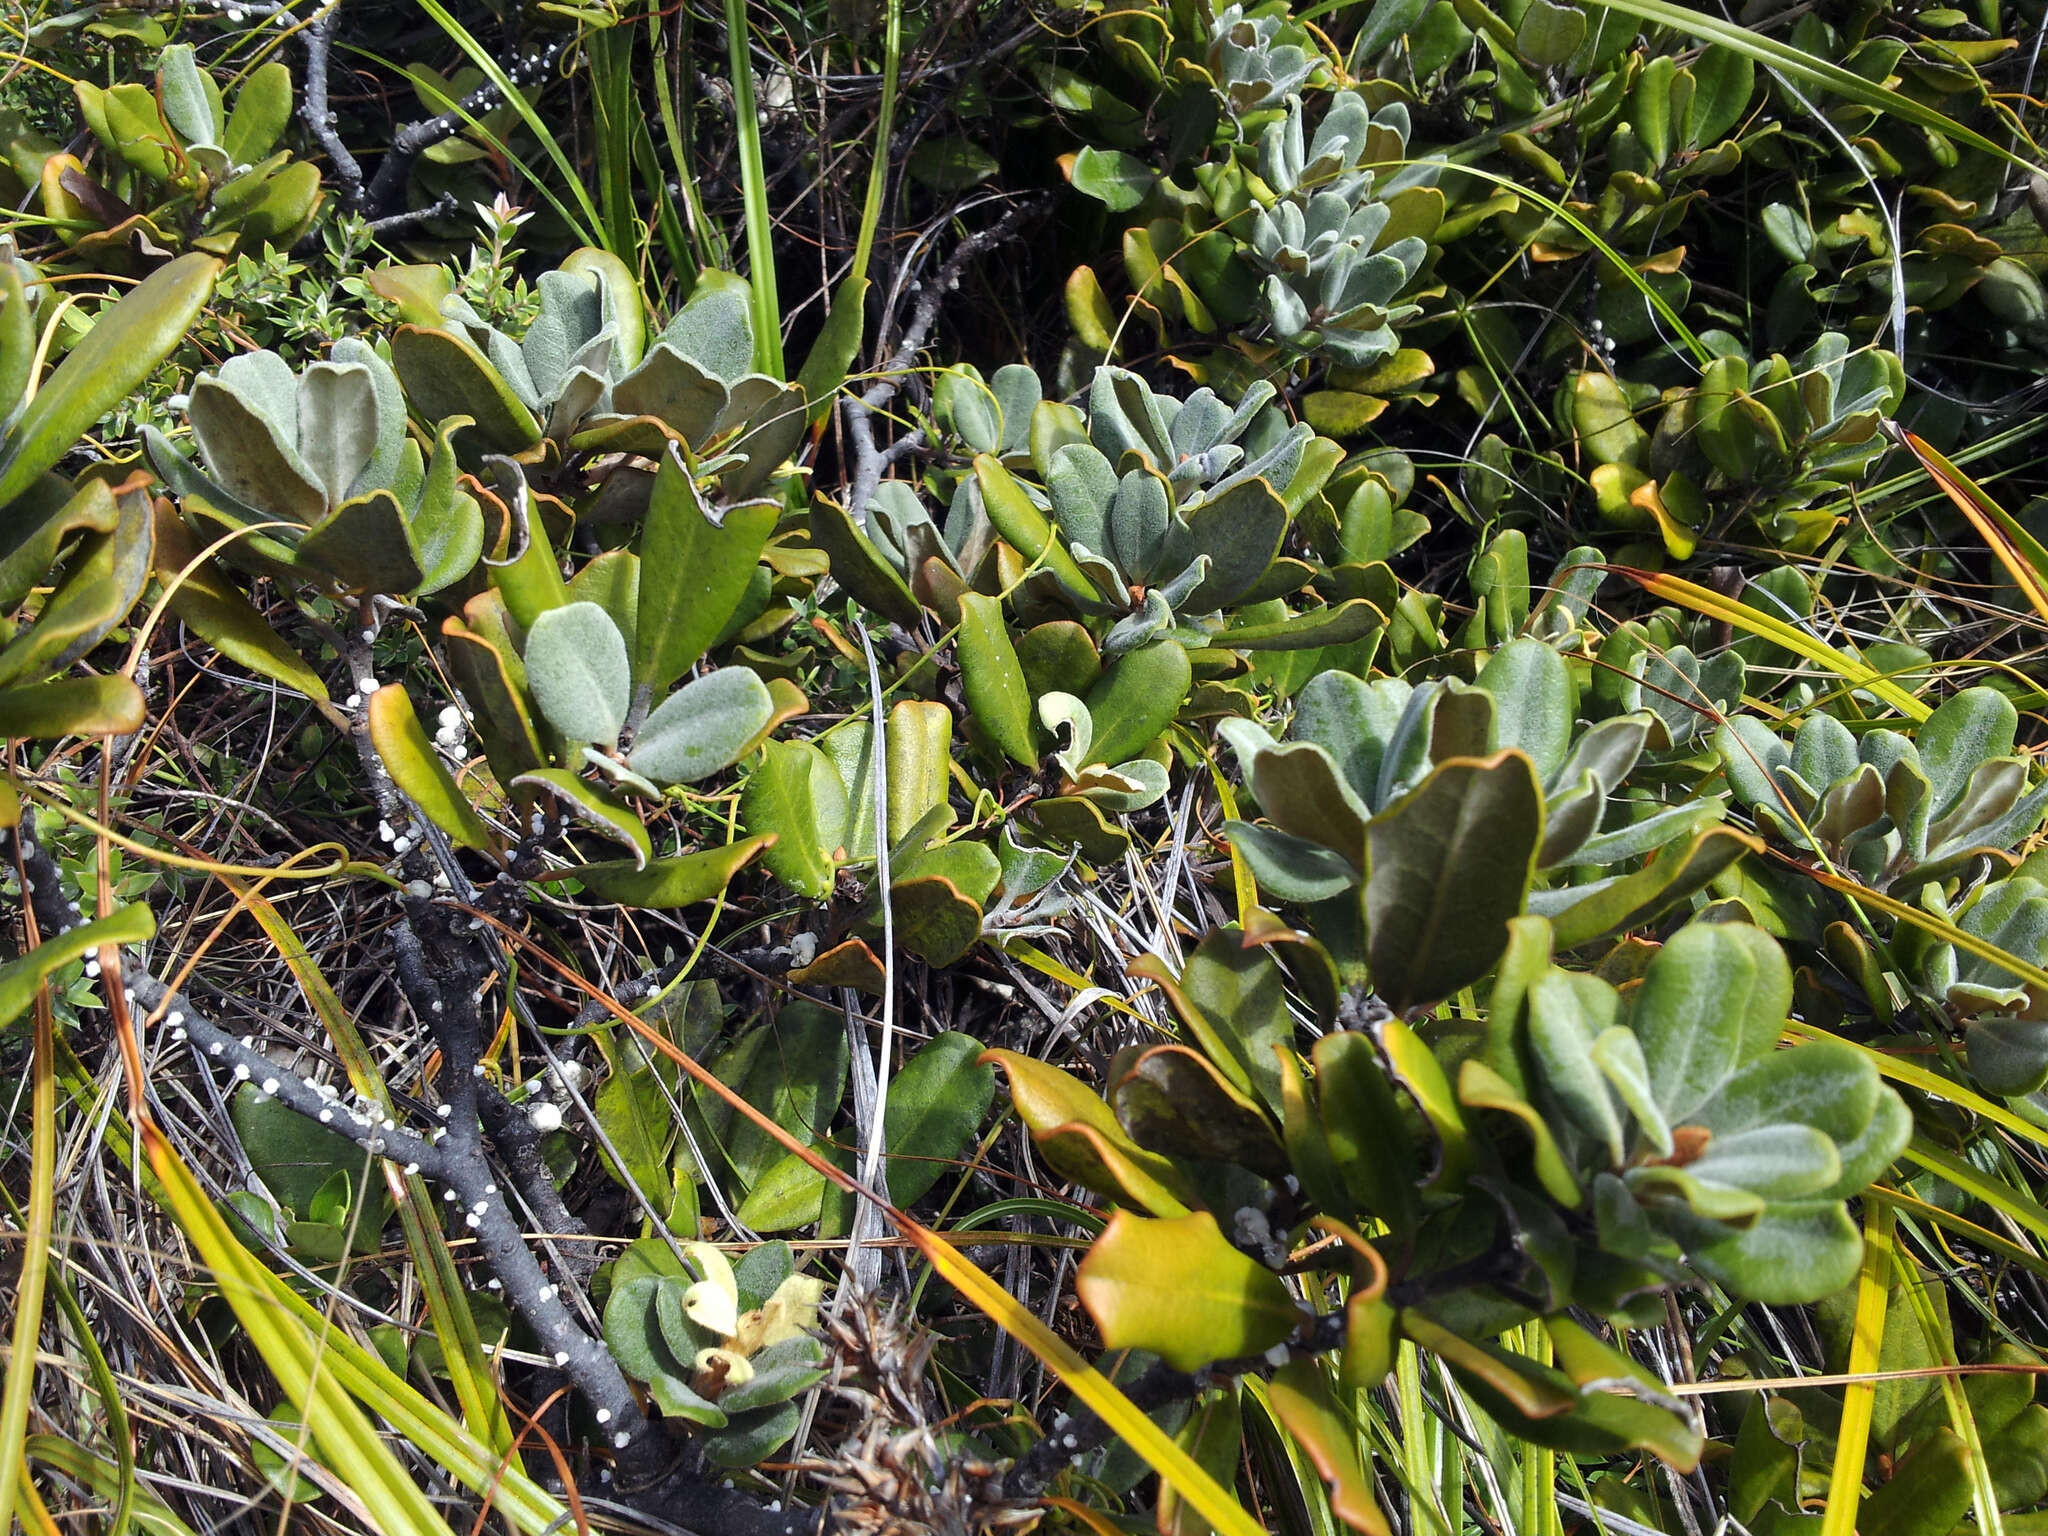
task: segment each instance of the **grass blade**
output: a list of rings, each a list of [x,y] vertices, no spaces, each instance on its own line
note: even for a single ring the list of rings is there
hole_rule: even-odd
[[[1860,1376],[1877,1371],[1886,1321],[1892,1263],[1895,1210],[1890,1204],[1874,1202],[1866,1211],[1864,1259],[1858,1282],[1858,1293],[1847,1375]],[[1876,1381],[1857,1381],[1845,1388],[1841,1418],[1820,1536],[1854,1536],[1865,1467],[1876,1389]]]
[[[141,1126],[145,1153],[163,1189],[166,1203],[246,1333],[307,1427],[317,1460],[353,1492],[377,1529],[391,1536],[449,1536],[449,1528],[324,1361],[332,1325],[311,1331],[277,1304],[264,1280],[270,1272],[237,1240],[179,1155],[153,1124]]]
[[[2048,1210],[1962,1159],[1944,1152],[1928,1143],[1924,1137],[1916,1137],[1904,1153],[1906,1159],[1936,1174],[1960,1190],[1989,1205],[2038,1238],[2048,1240]]]
[[[874,241],[886,196],[890,167],[890,153],[901,63],[901,0],[887,0],[882,84],[875,146],[849,280],[867,277]]]
[[[1593,5],[1662,26],[1745,55],[1757,63],[1832,92],[1856,104],[1886,113],[1988,154],[2024,171],[2033,171],[2034,164],[1903,92],[1890,90],[1825,59],[1709,13],[1661,0],[1590,0]]]
[[[55,1040],[54,1017],[48,994],[39,988],[35,1001],[31,1069],[31,1149],[29,1198],[20,1241],[20,1266],[15,1288],[10,1364],[0,1396],[0,1531],[10,1530],[18,1499],[33,1492],[21,1479],[43,1310],[42,1306],[54,1220],[57,1152]]]
[[[784,377],[780,312],[773,251],[773,220],[769,206],[759,118],[750,55],[746,0],[724,0],[740,157],[747,237],[748,267],[755,336],[755,367],[777,379]]]
[[[1933,709],[1861,660],[1842,652],[1800,629],[1762,613],[1744,603],[1679,577],[1618,566],[1603,567],[1636,583],[1651,594],[1770,641],[1818,665],[1853,688],[1870,692],[1915,722],[1926,719]]]
[[[1936,1311],[1925,1273],[1895,1246],[1892,1256],[1893,1268],[1902,1285],[1931,1355],[1945,1370],[1937,1377],[1952,1426],[1966,1448],[1978,1529],[1985,1536],[2004,1536],[1998,1500],[1972,1408],[1954,1369],[1959,1365],[1951,1330]]]
[[[382,1165],[395,1200],[432,1324],[467,1424],[502,1455],[513,1445],[513,1433],[452,1256],[437,1220],[431,1192],[420,1174],[400,1174],[388,1161]],[[295,932],[274,906],[252,889],[231,878],[225,881],[272,941],[332,1040],[355,1089],[388,1117],[396,1112],[374,1058],[341,1001]]]
[[[671,1040],[521,933],[482,911],[465,908],[564,982],[604,1006],[652,1048],[814,1170],[856,1197],[874,1203],[948,1283],[1034,1354],[1222,1536],[1263,1536],[1262,1528],[1241,1505],[1122,1392],[948,1240],[900,1211],[857,1179],[791,1135],[782,1126],[677,1047]]]
[[[523,92],[516,87],[497,60],[439,0],[417,0],[421,9],[433,19],[516,111],[562,177],[582,214],[581,221],[564,209],[560,210],[578,238],[589,245],[603,245],[605,225],[571,157]],[[630,248],[612,252],[632,265],[636,253]]]
[[[1894,426],[1893,433],[1974,527],[2042,619],[2048,621],[2048,550],[1989,496],[1979,484],[1917,435]]]

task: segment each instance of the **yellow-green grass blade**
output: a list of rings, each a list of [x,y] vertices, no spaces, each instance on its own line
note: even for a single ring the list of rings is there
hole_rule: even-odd
[[[19,1245],[19,1269],[15,1289],[10,1364],[0,1396],[0,1532],[9,1531],[21,1498],[34,1496],[32,1488],[21,1481],[42,1316],[42,1302],[55,1215],[55,1177],[57,1160],[55,1026],[47,990],[39,987],[35,1000],[31,1069],[31,1149],[29,1197]]]
[[[377,1529],[386,1536],[451,1536],[447,1525],[325,1361],[335,1329],[324,1321],[314,1330],[277,1304],[265,1281],[268,1271],[235,1237],[183,1161],[153,1123],[142,1126],[144,1148],[172,1213],[222,1296],[309,1431],[311,1456],[353,1492]]]
[[[1936,1174],[1962,1191],[1992,1207],[2038,1238],[2048,1241],[2048,1209],[1962,1159],[1942,1151],[1917,1136],[1908,1146],[1904,1155],[1906,1159]]]
[[[1616,566],[1607,568],[1627,578],[1654,595],[1772,642],[1830,672],[1851,687],[1872,693],[1914,722],[1926,719],[1933,709],[1858,658],[1837,649],[1798,628],[1762,613],[1744,603],[1679,577]]]
[[[513,1434],[469,1303],[443,1232],[432,1214],[436,1206],[425,1180],[417,1173],[400,1174],[388,1161],[382,1165],[396,1203],[431,1322],[466,1422],[502,1454],[513,1445]],[[373,1056],[335,991],[283,915],[253,888],[231,878],[224,881],[261,925],[332,1039],[355,1090],[390,1118],[396,1111]]]
[[[1929,444],[1912,433],[1893,426],[1894,436],[1913,454],[1926,472],[1972,525],[2010,575],[2038,616],[2048,621],[2048,550],[1989,496],[1985,489]]]
[[[780,380],[784,373],[773,242],[773,226],[749,48],[750,36],[746,0],[725,0],[724,11],[727,30],[747,236],[749,285],[753,319],[756,369]]]
[[[1982,1442],[1968,1398],[1954,1369],[1958,1364],[1951,1328],[1936,1311],[1922,1271],[1895,1245],[1892,1255],[1893,1269],[1907,1297],[1930,1354],[1946,1370],[1937,1377],[1951,1425],[1966,1449],[1978,1530],[1986,1536],[2003,1536],[2003,1521]]]
[[[1866,1213],[1863,1261],[1859,1275],[1856,1307],[1847,1374],[1853,1377],[1877,1371],[1889,1300],[1895,1208],[1882,1202],[1871,1204]],[[1876,1391],[1875,1382],[1856,1382],[1846,1387],[1820,1536],[1854,1536],[1863,1480]]]
[[[539,964],[607,1010],[690,1077],[830,1181],[881,1210],[938,1273],[966,1299],[1022,1343],[1062,1380],[1069,1389],[1222,1536],[1264,1536],[1260,1524],[1220,1485],[1123,1393],[943,1236],[923,1226],[797,1138],[680,1049],[664,1035],[524,935],[485,913],[468,909]]]

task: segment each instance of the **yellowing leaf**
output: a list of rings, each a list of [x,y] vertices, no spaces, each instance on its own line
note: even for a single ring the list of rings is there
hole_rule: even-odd
[[[1140,1348],[1156,1353],[1177,1369],[1194,1370],[1213,1361],[1259,1353],[1288,1339],[1303,1318],[1281,1278],[1230,1244],[1207,1211],[1163,1221],[1119,1212],[1100,1236],[1077,1274],[1076,1287],[1109,1348]]]

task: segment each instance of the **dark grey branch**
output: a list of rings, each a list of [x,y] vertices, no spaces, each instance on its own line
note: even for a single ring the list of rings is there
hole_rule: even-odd
[[[351,205],[372,213],[388,205],[403,187],[415,161],[426,150],[456,134],[482,114],[501,103],[504,97],[495,84],[487,82],[438,116],[417,121],[396,132],[372,179]],[[550,43],[538,53],[513,64],[505,73],[514,87],[522,87],[540,78],[558,59],[563,45],[558,41]]]
[[[362,197],[363,175],[360,166],[338,135],[336,114],[330,109],[329,78],[332,61],[332,42],[342,0],[334,0],[306,26],[302,34],[306,53],[306,70],[300,115],[310,133],[330,159],[342,190],[344,204],[352,208],[359,206]]]
[[[956,290],[969,263],[1010,239],[1027,218],[1043,210],[1047,199],[1033,196],[1013,203],[993,225],[963,239],[921,291],[897,346],[880,371],[884,375],[859,396],[845,395],[842,404],[856,463],[848,500],[848,516],[858,524],[864,524],[866,509],[887,465],[914,449],[907,439],[878,450],[872,423],[873,414],[883,409],[898,393],[904,375],[931,332],[945,297]]]

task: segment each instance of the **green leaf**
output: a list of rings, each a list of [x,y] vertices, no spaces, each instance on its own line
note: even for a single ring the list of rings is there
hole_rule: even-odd
[[[601,900],[644,909],[676,909],[718,897],[738,872],[775,843],[773,833],[744,839],[726,846],[673,857],[652,859],[641,869],[629,861],[611,861],[549,872],[544,880],[576,879]]]
[[[1246,942],[1243,932],[1233,924],[1207,933],[1189,957],[1178,983],[1188,999],[1217,1030],[1220,1041],[1267,1106],[1277,1112],[1280,1106],[1280,1074],[1274,1048],[1292,1043],[1293,1027],[1287,1012],[1282,972],[1269,947]]]
[[[401,326],[391,337],[391,361],[403,384],[408,403],[416,417],[435,424],[452,416],[466,415],[473,418],[478,439],[490,452],[520,453],[540,443],[543,430],[534,415],[481,353],[465,339],[445,330],[410,324]]]
[[[289,125],[293,99],[290,68],[286,64],[274,60],[257,68],[241,85],[221,136],[221,146],[232,164],[249,166],[269,154]]]
[[[1158,176],[1143,160],[1118,150],[1103,150],[1090,145],[1078,150],[1067,167],[1069,179],[1075,189],[1103,204],[1112,212],[1125,212],[1142,202]]]
[[[999,162],[984,148],[966,137],[957,135],[924,138],[910,156],[906,166],[911,177],[936,192],[946,194],[961,192],[994,176],[999,169]]]
[[[1177,1217],[1187,1213],[1185,1180],[1170,1160],[1140,1148],[1120,1126],[1107,1102],[1069,1072],[1019,1052],[991,1049],[981,1059],[1004,1067],[1014,1106],[1050,1167],[1097,1193],[1162,1216]]]
[[[204,305],[222,265],[217,259],[193,251],[163,266],[97,316],[91,328],[42,386],[0,443],[0,509],[8,506],[57,463],[106,412],[140,386],[183,338]]]
[[[633,682],[660,692],[698,661],[722,630],[742,596],[778,516],[774,506],[734,506],[716,523],[674,449],[661,456],[640,545],[642,569],[638,631],[634,647]]]
[[[959,598],[961,614],[957,643],[964,692],[968,708],[990,739],[1019,766],[1034,767],[1038,760],[1032,725],[1031,695],[1004,620],[999,600],[969,591]]]
[[[2035,1092],[2048,1082],[2048,1022],[2000,1015],[1968,1020],[1965,1036],[1970,1073],[1987,1092],[2003,1096],[2019,1097]]]
[[[649,456],[666,456],[671,433],[694,445],[706,442],[731,398],[725,382],[666,342],[656,344],[637,367],[614,383],[610,408],[627,422],[649,417],[664,429],[654,434],[643,446]],[[578,449],[600,448],[609,442],[611,433],[623,429],[623,422],[601,422],[571,439],[571,446]]]
[[[1694,923],[1680,930],[1655,954],[1633,999],[1629,1023],[1642,1045],[1653,1092],[1672,1126],[1686,1122],[1744,1063],[1765,1056],[1777,1039],[1792,1005],[1792,973],[1781,949],[1767,934],[1746,924]]]
[[[746,280],[730,272],[711,268],[701,271],[684,304],[662,333],[661,339],[726,383],[734,382],[754,368],[756,352],[753,319],[753,289]]]
[[[1773,1202],[1747,1227],[1705,1226],[1686,1243],[1689,1260],[1697,1269],[1739,1297],[1772,1305],[1800,1305],[1834,1294],[1855,1280],[1863,1252],[1862,1235],[1839,1199]]]
[[[865,300],[871,280],[861,273],[851,273],[833,294],[831,307],[796,380],[810,403],[809,420],[813,426],[827,415],[859,352],[863,334]]]
[[[439,423],[418,503],[411,515],[410,530],[422,573],[415,594],[424,597],[441,591],[468,575],[482,555],[485,531],[482,511],[475,498],[457,485],[460,468],[453,440],[456,433],[471,423],[467,417],[454,417]]]
[[[1887,89],[1832,61],[1723,18],[1663,0],[1585,0],[1591,4],[1686,34],[1704,42],[1724,46],[1768,67],[1774,67],[1810,85],[1819,86],[1861,106],[1888,113],[2013,166],[2030,169],[2010,148],[1966,127],[1905,92]]]
[[[35,308],[27,294],[20,263],[11,260],[0,263],[0,425],[9,422],[26,393],[36,361],[37,332]]]
[[[1755,66],[1750,55],[1731,47],[1709,45],[1690,67],[1696,83],[1684,136],[1691,147],[1702,150],[1716,144],[1742,119],[1753,93]]]
[[[1212,646],[1220,650],[1287,651],[1351,644],[1382,631],[1387,617],[1368,599],[1356,598],[1339,603],[1310,608],[1274,621],[1230,626],[1210,636]]]
[[[38,680],[64,668],[93,649],[128,614],[149,575],[153,546],[153,516],[146,496],[127,493],[118,499],[117,521],[105,532],[86,532],[65,566],[63,577],[43,603],[34,623],[0,649],[0,687]]]
[[[169,611],[229,660],[322,703],[330,696],[320,675],[274,631],[267,620],[210,560],[192,566],[200,548],[176,514],[166,511],[157,515],[155,562],[157,578],[169,591]]]
[[[392,1207],[381,1180],[370,1176],[376,1160],[353,1142],[258,1090],[255,1085],[244,1085],[229,1102],[230,1119],[252,1169],[286,1213],[301,1220],[320,1220],[314,1211],[337,1174],[345,1176],[348,1186],[362,1192],[364,1200],[358,1243],[373,1244]]]
[[[1717,1135],[1704,1153],[1684,1170],[1701,1183],[1719,1184],[1759,1194],[1769,1201],[1821,1194],[1837,1181],[1842,1167],[1833,1143],[1824,1135],[1805,1125],[1765,1125],[1724,1137]]]
[[[762,760],[749,777],[741,798],[741,818],[750,831],[774,840],[765,852],[764,863],[785,885],[816,900],[831,894],[848,821],[847,791],[836,769],[821,750],[807,741],[769,741],[762,747]]]
[[[959,961],[981,936],[982,908],[946,876],[932,874],[894,881],[890,892],[894,930],[898,943],[933,966],[943,968]],[[879,915],[865,928],[871,937],[879,933]]]
[[[1475,1057],[1461,1063],[1457,1084],[1458,1100],[1467,1107],[1505,1112],[1519,1120],[1530,1138],[1534,1171],[1545,1192],[1564,1207],[1575,1208],[1581,1203],[1582,1192],[1568,1160],[1564,1156],[1548,1121],[1518,1090],[1490,1066]]]
[[[1224,836],[1235,850],[1243,856],[1261,890],[1284,902],[1309,903],[1335,898],[1359,883],[1358,871],[1339,854],[1305,838],[1259,824],[1232,819],[1224,824]]]
[[[629,768],[658,784],[694,783],[733,764],[774,720],[774,701],[758,674],[743,666],[729,666],[695,679],[660,704],[641,727],[627,760]]]
[[[1975,770],[1986,760],[2008,756],[2013,750],[2018,718],[2013,704],[1997,691],[1982,686],[1965,689],[1944,701],[1920,724],[1914,740],[1931,789],[1930,801],[1934,814],[1939,817],[1957,801]]]
[[[1375,0],[1352,44],[1352,58],[1359,60],[1374,60],[1390,45],[1410,32],[1429,7],[1429,0]]]
[[[933,411],[943,430],[964,442],[971,452],[996,454],[1002,450],[1002,408],[978,369],[969,364],[956,364],[940,372],[933,384]]]
[[[792,1439],[803,1422],[801,1406],[794,1402],[784,1402],[735,1417],[729,1424],[701,1436],[705,1459],[710,1465],[733,1469],[751,1467],[768,1457]]]
[[[0,738],[51,740],[73,735],[123,735],[139,730],[146,716],[146,702],[139,687],[126,676],[92,676],[64,678],[0,690]]]
[[[1946,1425],[1941,1425],[1900,1459],[1888,1480],[1864,1499],[1855,1517],[1859,1536],[1935,1536],[1952,1531],[1968,1512],[1972,1498],[1971,1455],[1963,1439]]]
[[[187,147],[216,144],[223,125],[217,121],[217,90],[210,94],[194,59],[194,50],[190,44],[175,44],[162,49],[158,61],[158,93],[165,120]]]
[[[1543,801],[1529,758],[1510,750],[1483,759],[1456,758],[1438,765],[1421,785],[1381,813],[1368,825],[1368,874],[1364,894],[1369,964],[1376,992],[1397,1013],[1445,998],[1484,977],[1507,946],[1507,921],[1521,912],[1543,827]]]
[[[803,1157],[792,1152],[770,1167],[748,1190],[735,1215],[742,1224],[758,1232],[785,1232],[820,1220],[830,1182]]]
[[[138,902],[114,908],[105,916],[83,922],[47,938],[19,958],[0,966],[0,1029],[11,1023],[30,1007],[41,984],[58,969],[108,944],[142,944],[156,932],[154,914],[146,904]]]
[[[1137,1348],[1157,1354],[1178,1370],[1193,1371],[1215,1360],[1260,1353],[1290,1337],[1303,1318],[1279,1277],[1229,1244],[1207,1211],[1163,1221],[1119,1211],[1097,1239],[1076,1275],[1076,1288],[1109,1349]]]
[[[1564,763],[1569,750],[1577,707],[1576,692],[1564,661],[1555,648],[1537,639],[1515,639],[1492,654],[1474,682],[1493,696],[1496,708],[1496,742],[1502,748],[1519,748],[1532,760],[1540,781],[1550,784]]]
[[[1281,1366],[1270,1379],[1267,1391],[1272,1410],[1307,1455],[1327,1485],[1330,1511],[1352,1529],[1373,1536],[1389,1536],[1391,1527],[1378,1503],[1373,1482],[1360,1455],[1360,1438],[1353,1418],[1340,1408],[1321,1363],[1312,1355],[1296,1355]]]
[[[852,522],[843,508],[825,496],[814,497],[811,510],[811,535],[829,557],[833,576],[861,604],[897,624],[913,628],[920,622],[922,609],[903,577],[872,543],[866,532]]]
[[[608,614],[593,602],[574,602],[539,613],[529,628],[524,657],[529,686],[544,717],[567,739],[609,749],[616,743],[629,706],[632,680],[624,639]]]
[[[422,587],[426,574],[404,510],[392,492],[381,489],[338,506],[313,525],[299,544],[299,556],[308,566],[330,572],[341,585],[361,594],[411,593]],[[481,516],[476,527],[478,552],[481,548]]]
[[[1192,671],[1187,652],[1176,640],[1158,640],[1118,657],[1085,698],[1094,729],[1088,760],[1113,765],[1139,756],[1173,720],[1192,687]]]
[[[995,1071],[982,1062],[984,1046],[966,1033],[942,1031],[916,1053],[890,1081],[884,1115],[888,1196],[897,1206],[909,1206],[942,1178],[957,1171],[948,1165],[960,1156],[986,1117],[995,1095]]]
[[[431,823],[463,847],[480,850],[497,847],[497,838],[488,824],[484,822],[431,745],[404,686],[395,682],[382,686],[368,698],[367,727],[372,743],[393,781]]]
[[[616,1155],[605,1153],[606,1168],[623,1184],[629,1180],[659,1210],[669,1190],[671,1178],[668,1147],[675,1134],[675,1116],[669,1092],[655,1069],[640,1060],[637,1041],[607,1054],[612,1068],[598,1090],[593,1105],[598,1124]]]
[[[1654,863],[1631,875],[1541,895],[1542,901],[1531,898],[1531,910],[1550,917],[1558,949],[1569,949],[1646,923],[1706,886],[1745,853],[1758,848],[1757,840],[1726,827],[1717,826],[1701,831],[1685,849],[1666,848]]]
[[[1580,975],[1552,968],[1539,977],[1528,991],[1528,1041],[1543,1082],[1579,1128],[1602,1144],[1611,1163],[1620,1164],[1625,1155],[1623,1124],[1608,1078],[1594,1054],[1596,1045],[1614,1025],[1620,1002],[1613,988],[1597,977]]]
[[[799,1141],[812,1144],[825,1136],[841,1104],[849,1065],[849,1047],[842,1015],[805,1000],[786,1004],[774,1018],[755,1031],[753,1053],[736,1085],[743,1096]],[[733,1169],[743,1184],[752,1184],[785,1154],[781,1144],[722,1103],[706,1106],[707,1119],[720,1140]]]
[[[984,509],[997,532],[1030,562],[1045,564],[1074,597],[1092,603],[1100,596],[1054,531],[1050,522],[1011,472],[989,454],[977,454],[973,464]]]
[[[1532,0],[1515,33],[1515,48],[1522,58],[1541,69],[1551,69],[1567,62],[1577,53],[1587,34],[1586,16],[1574,6],[1553,4],[1548,0]]]
[[[1269,1117],[1204,1057],[1184,1045],[1164,1045],[1148,1048],[1109,1089],[1119,1122],[1137,1144],[1168,1157],[1237,1164],[1273,1178],[1284,1178],[1291,1168]]]
[[[887,800],[887,835],[892,842],[905,838],[930,812],[945,807],[950,787],[950,749],[952,714],[946,706],[937,702],[905,699],[895,704],[887,717],[885,733]],[[849,784],[849,813],[853,794],[864,792]],[[868,783],[864,772],[860,783]]]
[[[1422,1173],[1399,1106],[1397,1091],[1371,1038],[1360,1031],[1343,1031],[1324,1036],[1314,1047],[1315,1085],[1321,1122],[1336,1169],[1359,1208],[1379,1218],[1395,1231],[1410,1231],[1421,1210],[1417,1185]]]

